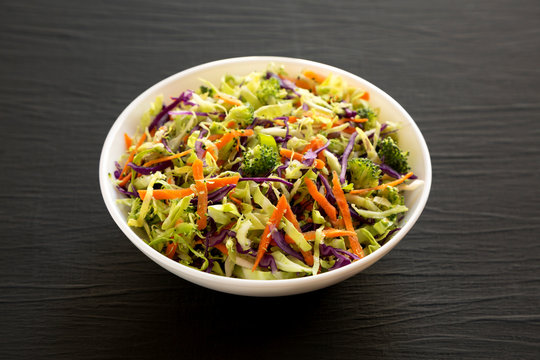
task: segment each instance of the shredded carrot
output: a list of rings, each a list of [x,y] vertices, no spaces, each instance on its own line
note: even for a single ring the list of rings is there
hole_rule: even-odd
[[[143,133],[143,134],[136,145],[134,149],[133,149],[128,157],[128,158],[120,175],[121,178],[126,172],[128,167],[128,163],[130,163],[133,159],[137,149],[145,140],[146,138],[146,133]]]
[[[356,232],[352,231],[338,229],[328,228],[324,230],[323,231],[323,235],[326,237],[331,238],[345,236],[356,236]],[[309,231],[311,232],[306,232],[303,234],[305,239],[308,241],[312,241],[315,239],[316,233],[315,231]]]
[[[226,126],[228,128],[233,128],[236,124],[237,123],[233,120],[232,120],[228,122]]]
[[[304,75],[304,76],[315,81],[320,84],[321,83],[327,78],[322,75],[317,73],[310,70],[306,70],[301,73]]]
[[[208,136],[208,140],[213,141],[215,141],[219,139],[224,135],[221,134],[215,134]]]
[[[289,220],[298,231],[301,232],[301,229],[299,223],[288,202],[286,202],[286,211],[284,215],[287,220]],[[312,254],[311,251],[305,251],[301,249],[300,250],[304,258],[305,263],[310,266],[312,266],[314,262],[314,259]],[[288,235],[286,233],[285,237],[285,241],[290,244],[294,244],[295,243],[293,239]]]
[[[334,206],[330,204],[330,203],[323,194],[320,193],[312,180],[306,177],[304,180],[306,184],[308,191],[313,198],[323,209],[330,219],[334,225],[337,221],[337,212]]]
[[[219,243],[213,246],[213,247],[217,249],[221,252],[226,255],[228,255],[228,250],[225,244],[221,243]]]
[[[280,148],[280,153],[281,155],[290,159],[301,161],[303,160],[303,155],[301,154],[288,149]],[[315,159],[315,166],[317,169],[321,169],[325,167],[325,163],[319,159]]]
[[[182,157],[192,152],[194,150],[190,149],[183,152],[168,156],[159,158],[157,159],[151,160],[145,163],[144,164],[143,166],[147,167],[155,164],[158,163],[167,161]]]
[[[277,226],[281,220],[283,216],[286,211],[286,207],[287,201],[284,195],[282,195],[279,200],[276,207],[271,216],[267,224],[263,233],[260,241],[256,258],[252,271],[254,272],[265,253],[271,241],[271,235],[270,231],[272,226]]]
[[[125,176],[124,177],[119,179],[121,181],[117,184],[120,186],[124,186],[131,178],[132,174],[131,172],[129,173]]]
[[[358,123],[364,123],[368,121],[370,119],[364,118],[357,119],[355,118],[346,118],[343,120],[350,121]]]
[[[333,170],[333,191],[342,217],[345,225],[346,230],[354,232],[354,234],[349,236],[349,245],[353,253],[362,258],[364,255],[362,248],[354,231],[354,228],[352,224],[352,219],[350,214],[349,207],[339,180],[337,173]]]
[[[154,189],[152,195],[153,198],[157,200],[167,200],[181,198],[188,196],[194,193],[191,188],[185,188],[181,189]],[[141,199],[144,200],[145,196],[146,196],[147,190],[139,190],[138,193]]]
[[[167,246],[167,248],[165,254],[168,258],[172,259],[174,256],[176,252],[177,247],[177,243],[173,242]]]
[[[198,204],[197,209],[197,214],[199,215],[199,219],[197,221],[198,229],[201,230],[205,228],[207,224],[207,215],[206,215],[208,204],[208,192],[206,184],[203,180],[204,180],[203,168],[203,164],[202,160],[198,159],[194,161],[192,166],[193,172],[193,176],[195,181],[195,185],[197,193]]]
[[[356,132],[356,128],[351,126],[350,126],[345,129],[342,131],[348,134],[352,134]]]
[[[297,122],[297,117],[295,116],[289,116],[288,122],[292,124],[293,123]]]
[[[237,184],[239,179],[240,179],[240,176],[236,175],[238,176],[227,177],[217,178],[206,179],[205,181],[208,191],[212,191],[222,187],[226,185],[235,184]]]
[[[244,104],[238,99],[229,95],[222,93],[218,93],[213,97],[220,99],[229,104],[234,105],[240,106]]]
[[[303,79],[299,78],[294,81],[295,85],[301,88],[309,90],[313,92],[315,92],[315,90],[310,83]]]
[[[233,196],[234,190],[228,193],[228,195],[229,199],[241,206],[243,205],[242,201],[237,198]]]
[[[235,130],[227,133],[221,138],[219,142],[216,143],[216,147],[220,150],[228,143],[232,140],[237,137],[248,136],[252,136],[254,133],[252,129],[248,129],[246,130]]]
[[[128,133],[124,133],[124,138],[125,142],[126,150],[130,150],[128,149],[130,148],[132,144],[132,139],[126,134]]]
[[[367,91],[359,98],[367,101],[369,101],[370,97],[369,91],[368,93]]]
[[[381,190],[387,187],[392,186],[392,187],[400,184],[413,175],[413,174],[414,173],[410,172],[400,178],[394,181],[376,186],[376,187],[364,189],[354,190],[351,191],[350,194],[364,194],[370,191],[379,190]]]

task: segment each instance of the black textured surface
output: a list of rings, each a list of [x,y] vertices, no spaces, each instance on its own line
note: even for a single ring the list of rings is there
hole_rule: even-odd
[[[0,6],[0,98],[2,175],[0,185],[0,359],[192,358],[197,359],[239,358],[312,359],[402,358],[413,359],[467,358],[540,359],[540,186],[540,84],[540,3],[536,1],[331,1],[206,2],[156,1],[54,1],[3,1]],[[246,55],[275,55],[299,57],[327,63],[360,75],[384,89],[406,108],[420,127],[431,151],[434,178],[430,199],[422,217],[402,243],[382,260],[363,273],[331,288],[299,296],[263,299],[232,296],[197,287],[166,272],[140,253],[113,223],[101,199],[97,178],[99,154],[106,134],[120,112],[139,93],[162,78],[195,65],[217,59]]]

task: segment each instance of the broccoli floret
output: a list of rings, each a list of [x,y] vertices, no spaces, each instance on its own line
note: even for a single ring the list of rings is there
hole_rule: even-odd
[[[259,87],[256,92],[258,99],[264,104],[275,104],[277,99],[282,97],[280,85],[278,80],[274,78],[269,78],[271,79],[262,80]]]
[[[391,137],[387,137],[378,143],[378,150],[377,152],[379,156],[384,162],[386,164],[395,170],[400,173],[406,173],[410,168],[407,160],[408,152],[403,152]]]
[[[230,109],[225,119],[226,124],[227,123],[232,120],[239,124],[240,124],[244,127],[251,124],[253,120],[253,115],[254,111],[251,105],[246,106],[242,105],[240,106],[236,106]]]
[[[368,130],[372,129],[376,127],[377,115],[377,113],[373,110],[369,108],[365,107],[356,110],[357,114],[358,117],[368,119],[368,121],[364,123],[363,124],[363,128],[364,130]]]
[[[273,146],[265,144],[258,144],[253,149],[249,149],[244,152],[243,166],[242,171],[244,175],[257,177],[262,176],[266,176],[280,164],[280,158],[276,148]]]
[[[384,190],[379,190],[378,195],[382,197],[387,199],[392,205],[404,205],[404,199],[402,195],[400,195],[399,191],[396,187],[388,186],[383,189]]]
[[[200,94],[206,94],[210,97],[213,97],[215,95],[215,91],[211,88],[204,86],[200,86],[199,90]]]
[[[346,144],[344,141],[337,139],[330,139],[330,143],[329,144],[328,149],[332,152],[339,155],[343,154],[344,150],[345,150]]]
[[[379,167],[374,163],[370,160],[366,158],[353,158],[348,161],[348,170],[350,174],[351,178],[351,182],[355,185],[356,188],[369,188],[377,186],[379,183],[379,179],[381,176],[381,171]]]

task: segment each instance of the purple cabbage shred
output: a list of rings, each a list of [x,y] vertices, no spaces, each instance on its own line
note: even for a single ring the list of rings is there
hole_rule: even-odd
[[[342,163],[342,167],[340,177],[340,181],[343,185],[345,182],[345,176],[347,168],[348,159],[353,149],[355,140],[358,133],[354,132],[351,136],[347,145],[344,151],[341,163]]]

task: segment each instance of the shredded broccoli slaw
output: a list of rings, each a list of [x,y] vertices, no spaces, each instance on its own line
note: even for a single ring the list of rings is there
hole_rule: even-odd
[[[147,235],[146,242],[157,251],[182,264],[213,274],[248,279],[284,279],[315,275],[343,267],[376,251],[400,228],[400,221],[408,209],[404,204],[403,191],[412,187],[413,176],[407,161],[408,154],[399,147],[399,123],[380,121],[378,111],[370,106],[368,92],[348,85],[342,78],[331,74],[326,77],[307,69],[293,78],[282,67],[270,63],[267,71],[251,73],[245,76],[225,75],[217,86],[204,80],[198,90],[187,90],[167,103],[159,96],[143,116],[138,130],[133,139],[125,133],[126,154],[116,165],[113,182],[125,198],[117,201],[130,208],[127,219],[129,226],[142,229]]]

